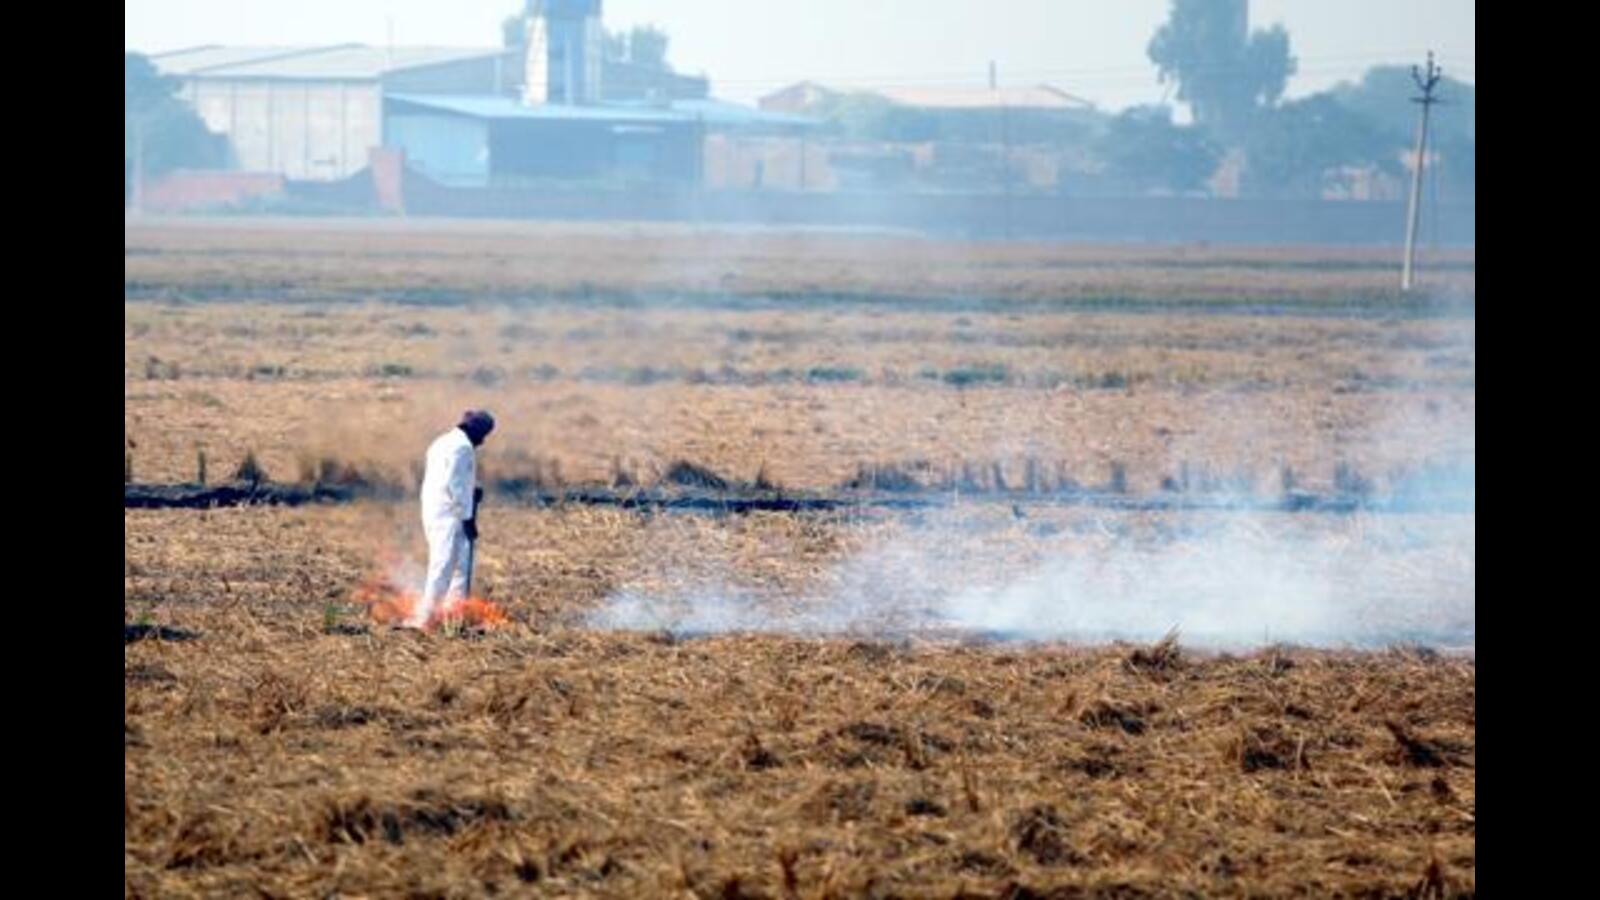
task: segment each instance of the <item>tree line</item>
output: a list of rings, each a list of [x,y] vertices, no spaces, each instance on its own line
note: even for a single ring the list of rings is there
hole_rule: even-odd
[[[1403,179],[1416,128],[1415,86],[1406,65],[1368,68],[1361,79],[1294,100],[1283,99],[1284,88],[1298,66],[1283,26],[1245,33],[1233,23],[1231,5],[1205,0],[1172,0],[1169,16],[1146,47],[1160,80],[1175,85],[1177,100],[1188,105],[1191,121],[1179,124],[1169,104],[1137,106],[1114,115],[1092,112],[1057,115],[1023,111],[943,111],[901,106],[870,93],[836,94],[814,110],[832,137],[893,142],[938,141],[1053,145],[1070,151],[1116,190],[1131,192],[1203,193],[1225,159],[1239,162],[1239,191],[1248,196],[1319,197],[1335,172],[1349,166]],[[131,193],[137,167],[149,176],[180,168],[219,168],[229,163],[226,137],[210,132],[191,107],[177,96],[180,82],[159,72],[147,57],[125,53],[125,196]],[[1475,191],[1475,98],[1473,85],[1445,77],[1438,90],[1445,102],[1435,111],[1429,145],[1440,184],[1450,197],[1471,197]],[[669,72],[667,34],[654,26],[638,26],[626,32],[605,32],[606,58]],[[506,45],[519,45],[524,35],[522,18],[511,17],[503,24]]]

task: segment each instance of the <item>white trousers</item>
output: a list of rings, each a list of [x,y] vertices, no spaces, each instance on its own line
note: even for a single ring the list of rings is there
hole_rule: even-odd
[[[424,521],[424,527],[429,549],[429,559],[426,578],[421,597],[408,623],[416,628],[425,626],[441,601],[448,597],[457,602],[465,598],[467,587],[467,567],[472,551],[471,543],[467,538],[461,521],[450,516],[442,520]]]

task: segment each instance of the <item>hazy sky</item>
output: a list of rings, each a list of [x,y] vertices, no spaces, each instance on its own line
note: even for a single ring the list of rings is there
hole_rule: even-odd
[[[746,102],[800,79],[839,84],[982,85],[990,59],[997,62],[1002,84],[1048,82],[1111,109],[1162,99],[1166,91],[1144,53],[1149,37],[1167,14],[1169,0],[806,0],[604,0],[604,20],[611,29],[653,22],[671,35],[669,59],[678,70],[710,75],[715,95]],[[524,5],[514,0],[125,0],[125,48],[149,53],[201,44],[386,43],[391,25],[394,43],[490,47],[500,42],[500,20]],[[1287,92],[1294,97],[1355,77],[1373,63],[1415,63],[1431,47],[1448,75],[1475,83],[1475,0],[1252,0],[1250,14],[1252,28],[1283,23],[1300,67]]]

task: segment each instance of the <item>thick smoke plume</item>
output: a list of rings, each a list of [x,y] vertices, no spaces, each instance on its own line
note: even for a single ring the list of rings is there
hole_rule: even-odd
[[[1462,647],[1475,641],[1475,517],[1473,513],[1318,515],[1221,513],[1174,516],[1155,526],[1127,515],[1083,516],[1069,539],[1052,536],[1042,557],[1018,565],[994,559],[993,544],[1033,542],[1030,522],[993,523],[995,511],[977,506],[894,528],[889,536],[846,558],[801,597],[776,596],[746,588],[704,583],[672,597],[623,590],[590,615],[590,625],[617,630],[667,630],[687,634],[750,632],[874,637],[958,632],[1029,641],[1156,640],[1175,626],[1189,646],[1240,648],[1279,642],[1320,646],[1374,646],[1407,641]]]

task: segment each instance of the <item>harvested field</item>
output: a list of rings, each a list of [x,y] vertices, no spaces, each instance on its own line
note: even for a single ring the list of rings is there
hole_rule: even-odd
[[[129,603],[198,630],[196,640],[129,644],[125,687],[127,880],[134,894],[232,893],[252,884],[290,895],[393,892],[591,894],[944,895],[1066,888],[1116,896],[1257,893],[1329,896],[1404,893],[1437,867],[1449,895],[1472,892],[1475,872],[1474,661],[1418,651],[1346,653],[1278,648],[1236,656],[913,637],[903,641],[747,636],[686,639],[665,633],[608,634],[582,628],[577,613],[619,585],[693,579],[674,567],[732,567],[748,580],[792,588],[858,538],[824,522],[777,517],[724,525],[680,518],[638,532],[619,513],[507,513],[485,523],[506,535],[483,560],[493,596],[509,598],[524,624],[465,640],[336,627],[324,605],[341,603],[367,559],[376,510],[341,509],[129,513]]]
[[[1475,333],[1471,250],[1434,260],[1432,300],[1391,302],[1392,260],[1372,250],[961,244],[886,237],[538,225],[160,220],[126,229],[125,418],[128,495],[157,504],[207,488],[302,506],[125,507],[125,882],[129,896],[1323,896],[1472,896],[1475,892]],[[388,630],[356,602],[374,578],[414,582],[424,549],[412,492],[423,447],[466,406],[488,406],[501,422],[481,454],[487,498],[473,586],[511,621],[420,635]],[[616,498],[802,496],[883,501],[731,510],[561,501],[578,489]],[[1294,496],[1454,498],[1387,513],[1362,502],[1312,515],[1277,502]]]
[[[1341,247],[1302,248],[937,240],[883,234],[776,231],[732,228],[435,221],[238,220],[227,223],[157,219],[125,229],[125,276],[129,297],[188,297],[198,299],[353,300],[377,297],[422,305],[514,300],[525,303],[567,297],[629,307],[659,299],[718,306],[789,305],[810,309],[858,301],[896,301],[900,307],[975,308],[995,303],[1048,308],[1098,303],[1133,307],[1179,305],[1225,308],[1258,305],[1336,309],[1384,304],[1418,307],[1395,290],[1396,255],[1387,248]],[[1475,250],[1437,249],[1426,259],[1436,291],[1458,303],[1474,297]]]
[[[413,464],[412,436],[450,418],[467,399],[499,411],[504,429],[483,452],[486,472],[526,476],[532,457],[552,462],[572,481],[608,480],[619,465],[648,480],[679,459],[695,460],[731,477],[753,478],[759,468],[784,487],[823,489],[847,479],[864,463],[1003,464],[1017,481],[1030,458],[1083,484],[1101,484],[1119,462],[1135,490],[1150,491],[1185,465],[1269,482],[1290,467],[1311,487],[1326,489],[1341,462],[1377,477],[1422,461],[1457,460],[1473,451],[1475,340],[1472,320],[1400,321],[1243,316],[1058,314],[1052,316],[788,313],[412,310],[390,306],[292,308],[243,302],[212,306],[130,304],[126,309],[125,422],[138,480],[191,480],[198,445],[224,466],[254,451],[270,475],[291,480],[307,461],[330,455],[406,478]]]

